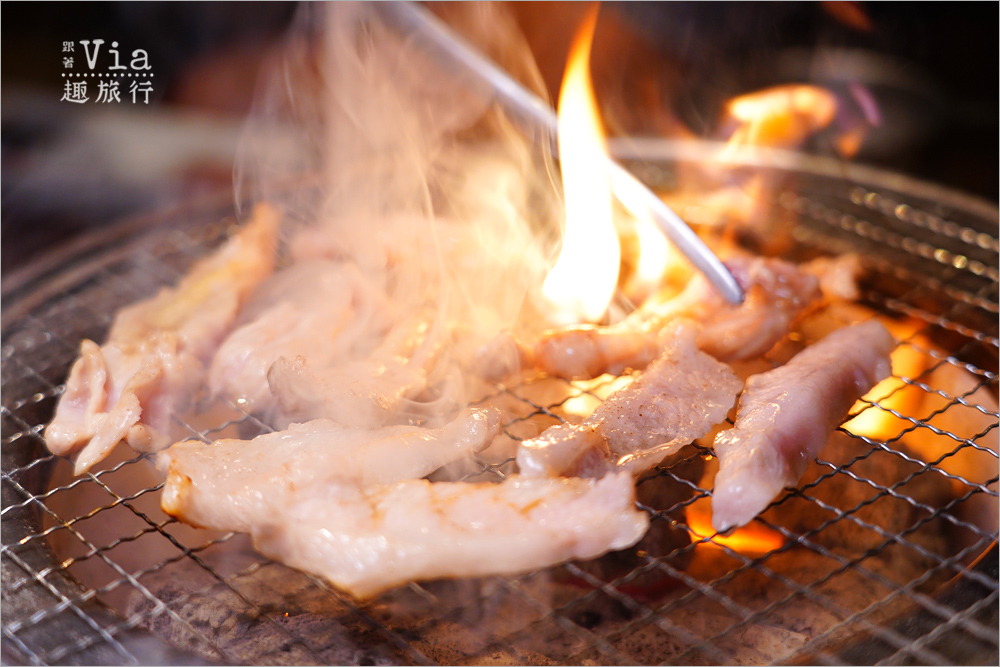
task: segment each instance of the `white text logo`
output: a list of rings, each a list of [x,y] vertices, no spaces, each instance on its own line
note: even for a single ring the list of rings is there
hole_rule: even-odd
[[[130,56],[121,54],[118,41],[113,41],[104,49],[105,40],[101,39],[62,42],[62,57],[64,85],[61,101],[82,104],[88,102],[103,104],[122,102],[122,95],[134,104],[139,103],[148,104],[153,91],[153,75],[148,53],[143,49],[134,49]]]

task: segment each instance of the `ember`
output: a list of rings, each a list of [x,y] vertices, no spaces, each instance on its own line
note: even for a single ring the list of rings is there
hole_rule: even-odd
[[[751,523],[743,527],[734,529],[724,534],[717,533],[712,526],[710,509],[696,503],[687,510],[685,518],[690,534],[702,546],[731,549],[742,554],[757,556],[772,552],[785,544],[785,538],[778,532],[757,523]]]

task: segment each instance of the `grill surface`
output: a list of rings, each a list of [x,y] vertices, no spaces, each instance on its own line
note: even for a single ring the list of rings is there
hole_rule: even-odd
[[[82,337],[101,340],[117,309],[171,283],[226,235],[225,205],[206,205],[132,223],[85,242],[55,264],[5,285],[3,321],[3,661],[37,664],[97,663],[360,664],[416,663],[763,663],[782,662],[997,663],[996,482],[997,394],[997,209],[888,174],[777,154],[769,166],[746,165],[776,180],[773,215],[795,226],[792,253],[859,251],[872,271],[862,301],[887,317],[919,325],[902,343],[927,369],[915,378],[900,373],[903,388],[933,397],[932,407],[902,413],[891,401],[871,407],[897,418],[899,436],[878,439],[839,433],[810,469],[801,488],[784,493],[753,525],[773,542],[740,550],[709,535],[690,537],[688,524],[710,495],[711,451],[693,445],[659,466],[639,484],[640,505],[652,515],[651,534],[631,551],[520,576],[411,585],[361,604],[321,581],[255,555],[243,536],[194,530],[163,515],[158,508],[160,486],[149,461],[122,450],[98,471],[73,479],[69,461],[46,454],[42,436]],[[512,411],[506,434],[520,439],[563,417],[570,401],[599,401],[601,384],[576,385],[540,378],[487,396]],[[669,190],[674,175],[664,144],[632,147],[646,180]],[[237,413],[219,424],[181,424],[191,436],[211,440],[223,432],[251,436],[269,428],[252,416]],[[468,477],[495,480],[511,472],[512,462],[479,460]],[[923,462],[910,444],[924,436],[936,439],[939,456]],[[949,463],[971,456],[985,477],[970,479]],[[966,433],[944,417],[950,409],[962,411],[961,426],[986,425]]]

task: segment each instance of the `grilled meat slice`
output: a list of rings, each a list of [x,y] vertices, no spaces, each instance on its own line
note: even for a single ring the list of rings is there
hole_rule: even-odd
[[[699,348],[720,360],[729,362],[759,357],[786,335],[798,315],[821,296],[817,278],[782,260],[734,256],[725,262],[745,292],[745,301],[737,306],[730,305],[703,276],[695,275],[681,294],[665,302],[648,303],[617,324],[607,327],[584,325],[547,331],[526,356],[548,374],[569,379],[588,379],[604,373],[618,374],[627,369],[641,369],[658,357],[665,340],[660,334],[668,323],[679,318],[693,319],[702,325],[697,341]]]
[[[324,419],[290,426],[287,430],[265,434],[248,441],[231,439],[208,444],[197,441],[179,442],[158,455],[158,467],[168,475],[160,504],[165,512],[193,525],[230,531],[247,532],[276,513],[284,512],[296,492],[331,482],[354,488],[375,484],[387,484],[410,478],[422,477],[444,465],[487,447],[500,428],[500,413],[491,409],[468,409],[443,428],[429,429],[413,426],[395,426],[374,430],[346,427]]]
[[[151,298],[125,308],[117,315],[103,347],[85,339],[81,346],[81,357],[74,364],[53,420],[44,433],[49,450],[56,454],[69,455],[79,451],[74,471],[80,474],[105,457],[122,438],[139,451],[156,451],[171,442],[168,434],[171,417],[204,383],[206,365],[237,316],[238,309],[251,290],[273,270],[279,219],[276,210],[260,205],[251,221],[216,252],[199,262],[174,288],[165,288]]]
[[[797,354],[784,366],[750,377],[741,398],[735,427],[717,435],[714,446],[720,464],[713,493],[713,526],[720,532],[749,523],[785,487],[797,483],[807,464],[826,443],[835,427],[843,420],[854,403],[891,372],[890,354],[897,344],[889,333],[878,321],[872,320],[838,330]]]
[[[303,491],[273,521],[256,526],[252,533],[255,548],[268,557],[323,577],[361,599],[413,580],[526,572],[572,559],[592,559],[610,550],[626,548],[638,541],[648,528],[648,517],[635,508],[635,490],[631,476],[623,472],[598,480],[509,478],[501,483],[432,483],[422,479],[360,489],[338,484],[329,484]]]
[[[518,446],[517,461],[522,474],[529,476],[575,475],[598,477],[610,470],[627,469],[637,474],[651,467],[668,455],[709,432],[713,426],[723,421],[734,403],[742,384],[730,368],[696,348],[698,326],[692,322],[678,319],[664,331],[666,346],[661,356],[630,385],[614,393],[582,423],[557,425]]]

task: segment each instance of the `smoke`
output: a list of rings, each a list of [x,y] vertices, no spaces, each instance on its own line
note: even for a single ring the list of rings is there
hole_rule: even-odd
[[[236,167],[237,205],[241,211],[262,200],[278,206],[284,214],[283,261],[323,260],[358,267],[362,279],[344,287],[354,291],[352,307],[342,318],[364,313],[363,327],[352,324],[354,339],[322,367],[287,359],[270,370],[271,392],[297,395],[333,390],[341,384],[346,363],[353,373],[377,376],[379,394],[394,396],[397,412],[388,422],[418,419],[435,422],[474,397],[465,369],[477,350],[503,331],[531,329],[539,318],[524,316],[553,257],[563,207],[552,177],[551,155],[519,131],[490,98],[421,51],[419,42],[397,33],[378,17],[378,7],[365,3],[304,4],[283,50],[263,77],[242,141]],[[478,3],[444,6],[448,22],[495,61],[538,92],[544,89],[524,40],[500,4]],[[334,321],[314,332],[317,346],[329,344],[343,326]],[[306,413],[282,414],[286,420],[329,415],[315,401],[296,400],[295,405],[311,404]],[[402,356],[410,359],[393,392],[392,364]],[[376,292],[380,307],[357,303]],[[374,391],[369,385],[352,389],[352,396]],[[310,290],[309,281],[298,281],[297,290]]]

